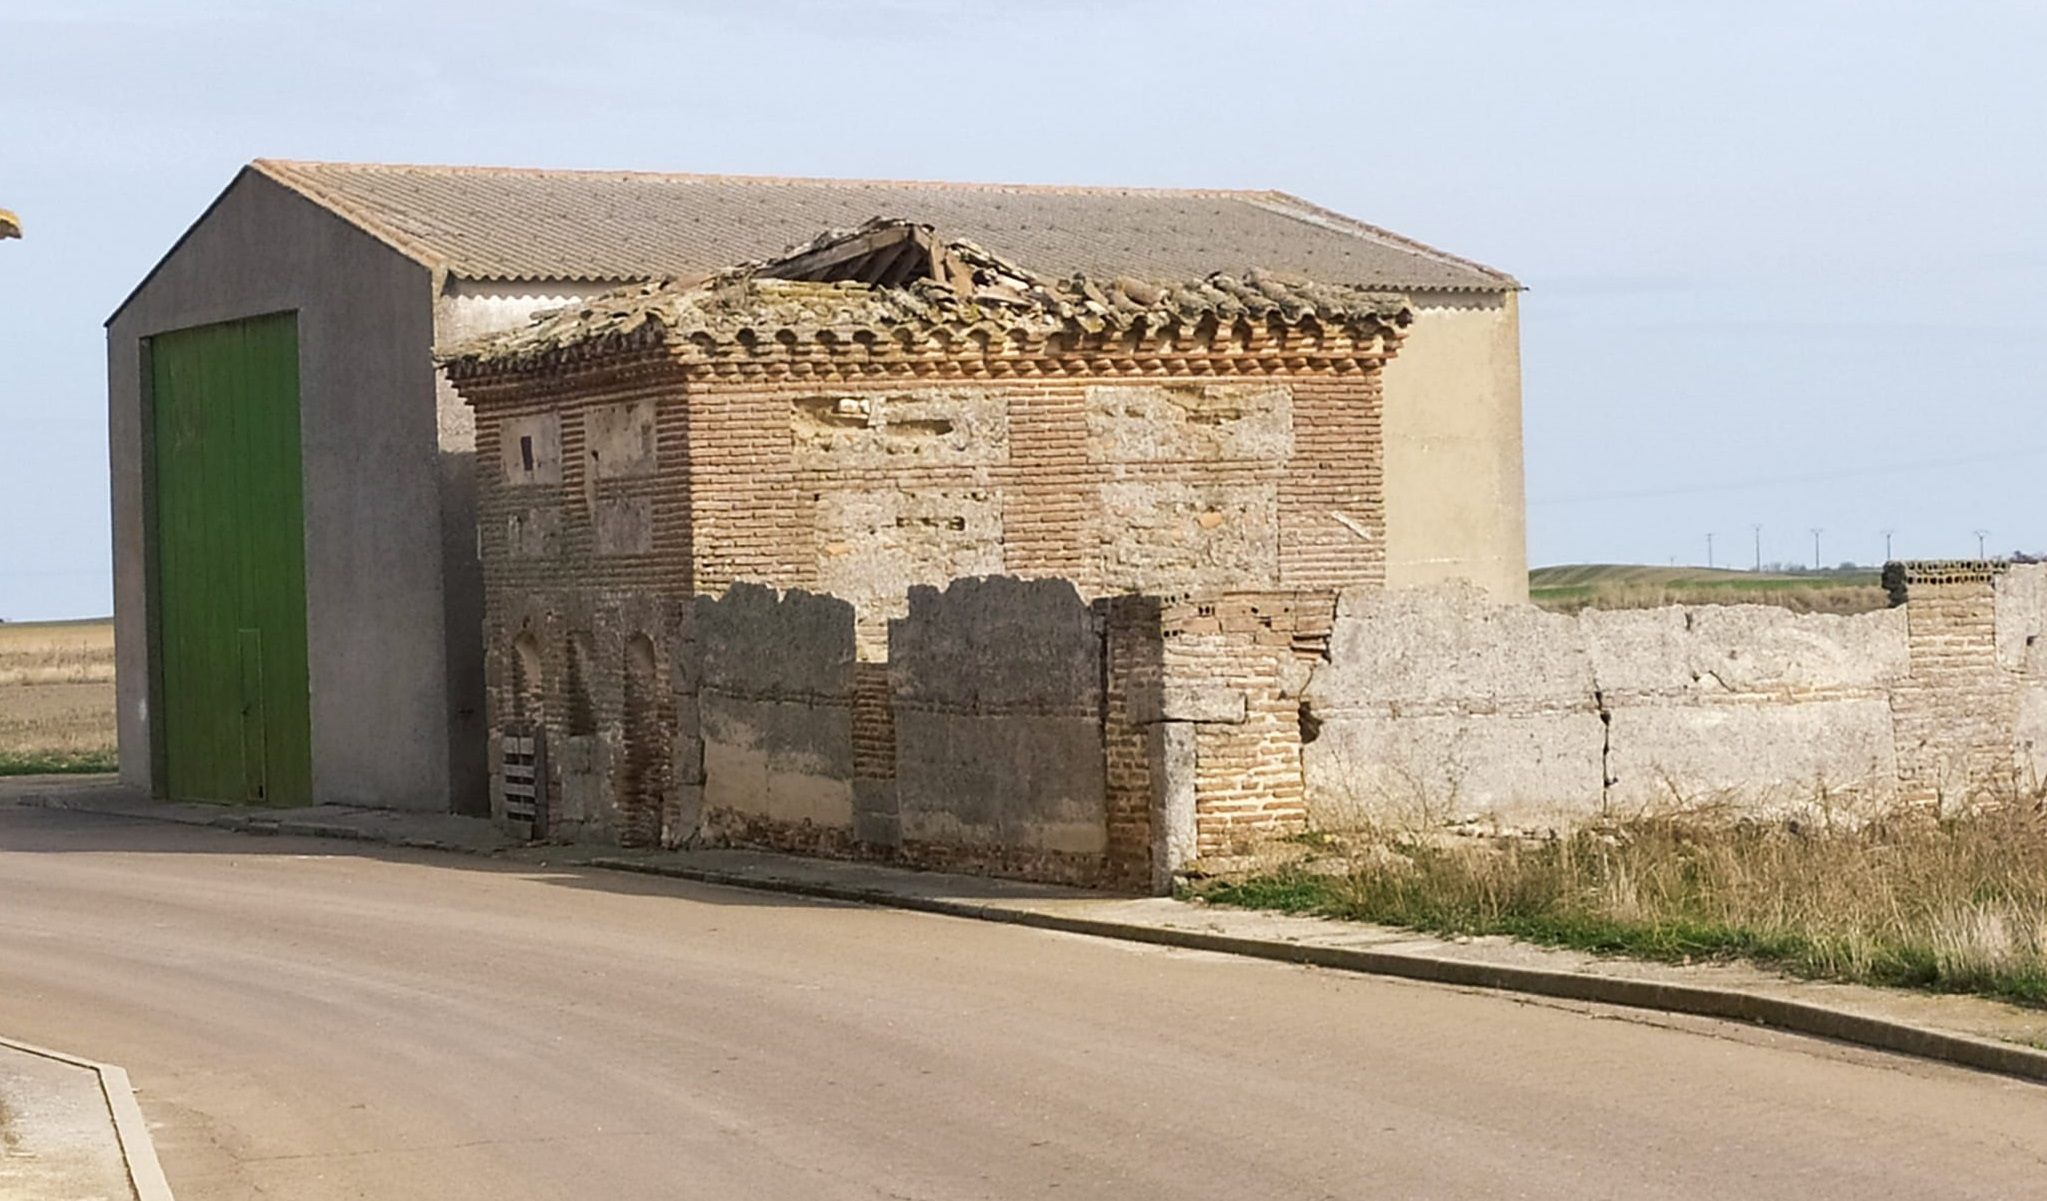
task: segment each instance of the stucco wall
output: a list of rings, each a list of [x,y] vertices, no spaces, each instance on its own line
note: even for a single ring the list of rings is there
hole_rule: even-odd
[[[109,428],[112,481],[119,724],[123,781],[151,785],[143,469],[146,425],[140,376],[141,339],[155,333],[282,311],[298,313],[314,796],[317,800],[432,810],[448,807],[452,782],[440,491],[432,361],[433,299],[428,271],[268,179],[244,172],[108,324]]]
[[[994,577],[956,580],[943,590],[920,585],[909,589],[907,615],[890,623],[889,662],[896,737],[896,772],[902,841],[991,847],[1018,856],[1100,856],[1107,852],[1106,795],[1102,732],[1103,632],[1098,616],[1067,581]]]
[[[1415,319],[1396,356],[1385,368],[1383,414],[1387,587],[1394,588],[1433,584],[1456,579],[1470,580],[1501,601],[1527,599],[1518,294],[1418,294],[1414,295]]]
[[[811,826],[850,842],[854,815],[853,775],[854,610],[848,602],[830,597],[740,583],[721,596],[695,599],[697,647],[701,664],[698,705],[701,716],[704,812],[714,831],[744,839],[774,827]]]
[[[1758,811],[1826,804],[1848,806],[1887,802],[1897,795],[1898,763],[1890,696],[1909,674],[1906,613],[1902,608],[1853,616],[1803,615],[1767,606],[1700,606],[1558,615],[1521,605],[1503,606],[1465,587],[1342,596],[1325,663],[1310,678],[1304,699],[1319,728],[1302,754],[1313,819],[1332,826],[1363,819],[1440,821],[1479,818],[1515,825],[1555,825],[1597,814],[1714,802]]]
[[[909,589],[904,617],[888,623],[888,662],[871,697],[856,650],[854,605],[838,597],[743,583],[692,599],[688,623],[646,625],[676,665],[671,730],[676,777],[673,811],[689,825],[665,825],[662,839],[898,859],[924,865],[1075,882],[1142,880],[1148,871],[1146,797],[1112,823],[1103,717],[1107,607],[1086,604],[1070,582],[989,577]],[[590,812],[582,798],[625,795],[614,783],[584,789],[568,769],[557,769],[554,835],[606,835],[629,827],[623,817]],[[624,746],[619,708],[605,702],[618,691],[618,659],[599,635],[587,680],[594,744]],[[577,752],[565,715],[576,675],[558,660],[539,698],[554,742]],[[533,624],[566,618],[602,629],[630,625],[602,604],[582,614],[551,603]],[[582,755],[600,776],[619,758]]]
[[[2047,564],[2017,567],[1997,579],[1994,593],[1996,650],[1999,668],[2016,679],[2015,733],[2024,781],[2036,790],[2047,783]]]

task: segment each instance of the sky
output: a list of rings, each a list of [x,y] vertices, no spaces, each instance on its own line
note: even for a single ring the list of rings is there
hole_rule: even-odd
[[[20,214],[28,236],[0,249],[0,619],[79,616],[111,611],[103,320],[249,158],[290,158],[1058,183],[1279,188],[1514,273],[1521,281],[1530,562],[1704,562],[1710,532],[1719,563],[1765,560],[1810,561],[1815,527],[1826,562],[1881,560],[1887,528],[1899,558],[1971,555],[2047,548],[2047,153],[2047,5],[2034,0],[1722,0],[1446,0],[1334,3],[1179,0],[497,0],[467,3],[370,0],[0,0],[0,206]]]

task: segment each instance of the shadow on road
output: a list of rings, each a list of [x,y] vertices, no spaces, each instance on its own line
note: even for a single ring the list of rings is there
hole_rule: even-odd
[[[206,824],[210,817],[235,815],[291,821],[302,811],[180,805],[176,820],[93,806],[82,790],[60,807],[0,792],[0,853],[355,857],[366,860],[515,876],[565,887],[636,896],[676,895],[711,904],[742,906],[848,906],[854,902],[782,892],[771,892],[655,874],[661,867],[688,867],[740,878],[756,876],[850,889],[900,888],[910,879],[912,890],[967,901],[1015,899],[1103,899],[1108,893],[959,875],[909,872],[899,867],[740,850],[643,852],[590,844],[483,845],[453,850],[406,846],[364,837],[322,837],[225,829]],[[501,838],[485,822],[429,815],[426,824],[468,823],[479,840]],[[635,871],[589,865],[593,857],[629,863],[647,870]]]

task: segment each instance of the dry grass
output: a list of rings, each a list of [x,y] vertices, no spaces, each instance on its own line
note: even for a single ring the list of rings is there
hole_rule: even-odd
[[[106,620],[63,622],[0,623],[0,686],[57,683],[111,683],[114,678],[114,649],[112,623]]]
[[[1881,587],[1856,585],[1740,590],[1711,585],[1693,586],[1641,584],[1597,585],[1562,597],[1539,595],[1533,598],[1540,607],[1567,614],[1585,609],[1644,609],[1675,605],[1760,604],[1781,607],[1798,613],[1857,614],[1888,608],[1889,596]]]
[[[1554,839],[1441,838],[1379,831],[1338,839],[1318,835],[1320,859],[1196,890],[1214,900],[1381,922],[1446,934],[1507,934],[1544,943],[1670,960],[1744,957],[1815,977],[1983,994],[2047,1006],[2047,818],[2031,803],[2017,802],[1941,819],[1915,813],[1855,825],[1735,823],[1682,815],[1639,818]]]
[[[111,770],[115,746],[112,625],[108,621],[0,624],[0,775],[37,771],[83,771]]]

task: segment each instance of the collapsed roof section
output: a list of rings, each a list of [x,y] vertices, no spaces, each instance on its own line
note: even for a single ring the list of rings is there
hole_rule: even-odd
[[[966,240],[941,240],[930,225],[878,217],[851,231],[833,231],[778,257],[703,276],[633,286],[539,316],[534,324],[461,347],[442,359],[456,379],[513,372],[634,347],[669,346],[710,356],[721,348],[916,340],[925,335],[1039,343],[1064,335],[1191,333],[1251,324],[1317,328],[1362,345],[1396,333],[1412,319],[1409,302],[1400,294],[1253,271],[1240,278],[1220,272],[1192,281],[1096,280],[1080,273],[1058,281],[1047,280]]]

